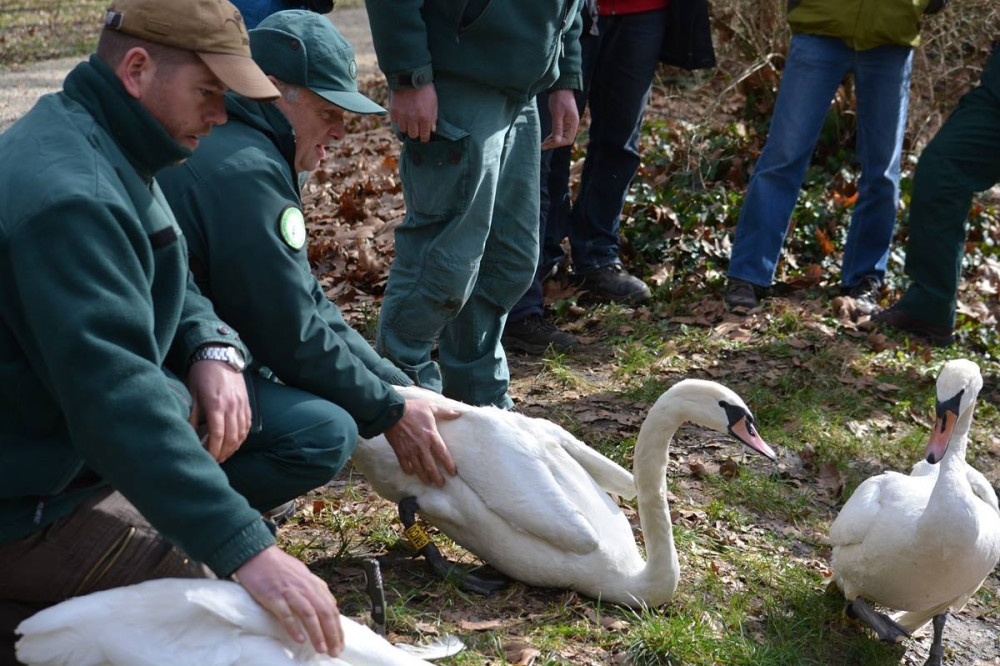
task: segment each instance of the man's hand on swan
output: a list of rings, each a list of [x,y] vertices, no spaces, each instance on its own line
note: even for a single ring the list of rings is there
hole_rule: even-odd
[[[435,423],[439,419],[450,420],[458,417],[461,412],[432,404],[423,400],[407,399],[403,417],[393,426],[384,433],[387,440],[394,450],[402,470],[407,474],[416,474],[425,484],[443,486],[446,481],[438,466],[452,476],[457,475],[457,468]]]

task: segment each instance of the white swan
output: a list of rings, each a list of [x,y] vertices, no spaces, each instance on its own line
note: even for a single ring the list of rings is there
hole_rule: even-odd
[[[338,659],[316,653],[307,639],[303,645],[294,642],[275,618],[252,599],[242,586],[234,582],[208,579],[174,579],[164,578],[76,597],[39,612],[21,623],[16,630],[22,636],[16,646],[18,660],[29,666],[176,666],[188,664],[202,666],[271,666],[290,665],[327,666],[432,666],[430,662],[414,657],[395,647],[368,628],[342,616],[346,647]]]
[[[909,476],[889,471],[861,483],[830,528],[834,580],[848,601],[848,612],[869,624],[883,641],[897,641],[934,619],[934,640],[927,664],[941,664],[941,636],[948,609],[961,610],[1000,560],[1000,510],[996,494],[984,476],[965,462],[967,440],[977,396],[983,383],[977,364],[964,359],[947,362],[937,380],[937,420],[926,449],[926,460],[916,464]],[[870,609],[864,598],[902,612],[891,619]]]
[[[634,458],[635,477],[549,421],[489,407],[471,407],[415,387],[399,389],[405,398],[422,398],[461,411],[460,418],[436,423],[458,468],[457,477],[448,477],[443,487],[426,486],[415,476],[404,474],[384,437],[360,441],[353,459],[380,495],[394,502],[415,495],[423,516],[457,542],[509,576],[533,585],[575,589],[592,597],[630,605],[666,603],[676,590],[679,572],[666,493],[666,476],[669,444],[677,428],[686,420],[733,435],[751,448],[774,460],[775,453],[757,434],[750,411],[734,392],[714,382],[684,379],[659,397],[641,426]],[[648,560],[642,557],[627,518],[608,493],[631,497],[636,491]]]

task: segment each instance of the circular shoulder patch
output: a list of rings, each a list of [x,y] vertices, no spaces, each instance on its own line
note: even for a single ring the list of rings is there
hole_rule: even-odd
[[[304,216],[301,210],[297,207],[293,205],[287,205],[281,212],[279,218],[279,231],[282,241],[292,249],[298,251],[304,246],[306,239],[306,232]]]

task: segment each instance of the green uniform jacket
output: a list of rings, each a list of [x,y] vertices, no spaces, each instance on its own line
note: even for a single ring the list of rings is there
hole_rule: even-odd
[[[95,57],[70,72],[62,92],[46,96],[0,139],[0,358],[0,543],[21,539],[67,513],[98,487],[109,485],[121,492],[157,529],[189,555],[224,577],[275,541],[258,512],[230,487],[226,475],[201,445],[188,420],[191,399],[185,387],[164,369],[165,365],[181,372],[194,349],[211,341],[243,347],[233,331],[218,318],[190,280],[185,242],[152,175],[161,167],[189,156],[123,88],[113,72]]]
[[[840,38],[855,50],[865,50],[885,45],[914,46],[919,45],[920,19],[933,0],[788,0],[788,21],[793,32]]]
[[[368,342],[345,322],[338,308],[327,299],[309,267],[304,233],[297,249],[283,239],[280,218],[291,207],[292,221],[298,219],[301,205],[293,162],[295,147],[291,125],[277,107],[229,95],[227,99],[228,123],[217,128],[201,144],[193,157],[181,166],[165,170],[158,178],[189,243],[195,280],[223,318],[238,329],[257,360],[272,370],[282,381],[336,403],[352,415],[362,436],[372,437],[385,431],[402,417],[405,401],[390,385],[413,383],[397,367],[376,353]]]
[[[431,81],[436,74],[447,74],[505,91],[513,97],[529,97],[548,88],[582,90],[581,61],[579,37],[582,25],[581,7],[584,0],[365,0],[379,65],[392,88],[415,87]]]

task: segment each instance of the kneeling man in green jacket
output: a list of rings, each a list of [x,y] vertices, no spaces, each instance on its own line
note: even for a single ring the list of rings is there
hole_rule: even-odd
[[[225,100],[229,122],[204,140],[196,155],[178,167],[165,170],[158,179],[188,241],[193,275],[198,285],[224,319],[240,331],[256,362],[249,376],[257,428],[242,446],[274,451],[287,444],[301,457],[307,474],[321,468],[310,456],[332,463],[326,478],[315,478],[315,485],[324,484],[352,453],[358,434],[369,438],[384,433],[398,455],[402,469],[438,486],[456,470],[435,423],[435,417],[450,418],[452,413],[422,401],[404,400],[392,386],[412,383],[404,373],[377,354],[368,342],[345,322],[338,308],[326,298],[307,261],[307,237],[299,189],[299,176],[317,167],[330,140],[344,137],[344,113],[383,114],[385,109],[358,92],[353,48],[325,16],[301,9],[274,13],[249,32],[252,57],[282,93],[273,105],[230,93]],[[277,495],[260,500],[262,506],[273,506]]]
[[[239,447],[251,428],[252,411],[241,367],[247,351],[231,327],[218,318],[190,279],[187,244],[154,177],[161,168],[183,161],[214,126],[226,122],[224,95],[229,87],[252,99],[274,99],[279,93],[250,58],[248,37],[238,10],[226,0],[112,0],[95,55],[68,74],[61,92],[44,97],[0,138],[0,420],[0,664],[14,664],[14,628],[28,615],[75,595],[167,576],[238,576],[239,582],[297,638],[335,656],[344,646],[338,611],[327,585],[298,560],[282,552],[259,510],[237,486],[268,487],[271,475],[246,476],[267,468],[268,453]],[[205,446],[193,426],[205,420]]]

